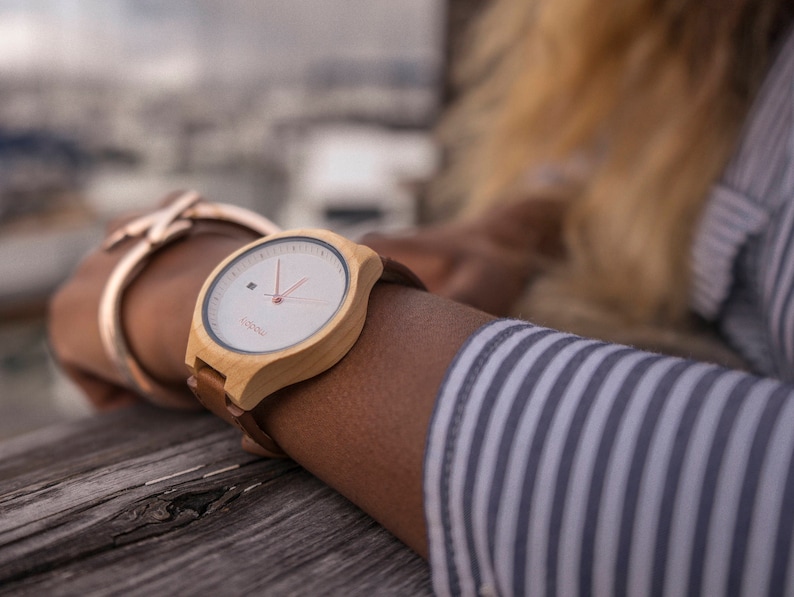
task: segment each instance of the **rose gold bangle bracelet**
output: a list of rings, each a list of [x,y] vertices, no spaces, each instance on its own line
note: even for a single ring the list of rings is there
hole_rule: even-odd
[[[198,221],[226,222],[263,236],[277,232],[281,229],[266,218],[246,209],[232,205],[206,202],[193,190],[180,195],[169,205],[133,220],[110,234],[101,246],[104,251],[111,251],[126,239],[139,239],[115,266],[104,288],[99,304],[98,317],[100,336],[106,354],[115,367],[125,385],[151,402],[162,406],[177,407],[184,403],[184,396],[154,380],[143,368],[129,349],[122,326],[121,307],[124,291],[144,268],[147,261],[155,252],[178,239],[187,235]]]

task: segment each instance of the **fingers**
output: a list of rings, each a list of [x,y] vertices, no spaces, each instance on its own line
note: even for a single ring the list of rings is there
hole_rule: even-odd
[[[425,244],[421,238],[416,235],[394,235],[379,233],[368,233],[360,240],[361,244],[367,245],[378,253],[385,256],[401,261],[415,254],[428,252],[429,248]]]
[[[95,251],[85,258],[69,280],[60,287],[50,300],[48,311],[48,340],[53,355],[69,378],[81,388],[94,406],[101,410],[116,408],[140,400],[134,394],[120,386],[115,369],[105,353],[100,339],[96,308],[106,278],[115,260],[100,251]]]
[[[447,295],[446,289],[450,278],[462,258],[458,247],[428,230],[424,230],[418,233],[412,234],[385,235],[381,234],[368,234],[362,239],[362,243],[367,245],[381,255],[394,259],[411,269],[423,282],[430,291],[443,296]]]
[[[95,305],[98,290],[93,288],[89,278],[85,280],[79,274],[59,289],[50,301],[48,319],[49,342],[55,357],[62,363],[82,367],[92,364],[92,373],[97,374],[104,371],[110,371],[111,366],[102,349],[95,310],[86,309],[85,305]]]
[[[108,410],[134,403],[137,399],[134,394],[113,382],[111,376],[112,368],[100,344],[96,322],[87,320],[86,311],[80,308],[81,303],[87,300],[82,286],[70,282],[52,298],[49,308],[49,343],[52,354],[68,377],[81,388],[91,404],[99,410]]]
[[[119,386],[79,368],[67,363],[61,363],[62,369],[73,382],[80,387],[90,403],[99,411],[108,411],[137,403],[141,400],[137,395],[123,387]]]

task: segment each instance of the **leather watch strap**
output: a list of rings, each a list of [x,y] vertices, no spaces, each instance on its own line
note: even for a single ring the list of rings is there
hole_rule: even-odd
[[[225,378],[212,367],[205,365],[189,378],[187,384],[201,404],[216,415],[237,427],[260,447],[259,454],[266,457],[283,458],[287,456],[278,444],[259,425],[254,418],[251,411],[244,410],[233,403],[228,397],[224,389]],[[379,281],[400,284],[426,291],[425,285],[407,266],[382,255],[383,271]]]
[[[426,291],[428,290],[425,285],[417,275],[405,265],[388,257],[380,256],[384,269],[379,281],[390,283],[396,283]]]
[[[200,402],[215,415],[236,426],[246,435],[262,448],[261,455],[270,457],[281,458],[286,457],[285,452],[278,445],[256,422],[251,412],[239,408],[228,399],[224,388],[225,378],[209,366],[205,366],[199,370],[195,376],[191,376],[188,380],[188,386]]]

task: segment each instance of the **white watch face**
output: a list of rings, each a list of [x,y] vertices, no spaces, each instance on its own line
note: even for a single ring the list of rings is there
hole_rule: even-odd
[[[296,236],[278,239],[260,244],[240,255],[227,265],[214,280],[206,294],[203,306],[204,325],[215,341],[229,349],[245,353],[266,353],[281,350],[299,343],[313,336],[331,320],[345,299],[349,286],[349,272],[345,261],[335,249],[323,241]]]

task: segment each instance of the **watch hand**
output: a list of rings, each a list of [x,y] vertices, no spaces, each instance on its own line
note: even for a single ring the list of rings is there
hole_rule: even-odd
[[[307,281],[308,281],[308,277],[304,277],[287,289],[284,293],[280,294],[277,292],[272,295],[266,294],[264,296],[272,296],[272,302],[275,304],[280,304],[291,293]],[[278,260],[277,265],[278,267]]]
[[[290,300],[294,300],[326,304],[329,302],[325,300],[305,297],[289,296],[278,296],[273,294],[267,293],[263,293],[264,296],[273,298],[273,302],[278,303],[282,302],[285,299]]]
[[[285,298],[309,279],[308,277],[303,277],[289,288],[285,292],[280,295],[281,297]]]
[[[280,259],[277,259],[276,268],[275,281],[275,285],[274,296],[279,296],[280,274]]]

